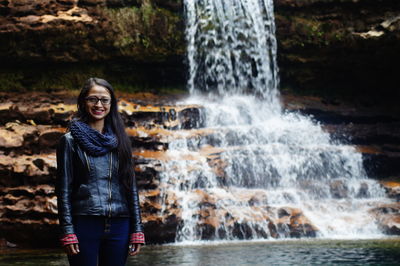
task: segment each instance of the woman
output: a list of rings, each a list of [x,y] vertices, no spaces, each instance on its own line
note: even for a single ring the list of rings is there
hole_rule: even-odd
[[[75,119],[70,123],[69,132],[62,136],[57,147],[57,181],[56,188],[58,203],[59,220],[62,231],[61,241],[69,258],[70,265],[114,265],[125,265],[128,253],[135,256],[140,251],[140,247],[144,242],[144,237],[136,181],[134,175],[130,141],[125,132],[124,125],[118,111],[117,101],[112,87],[107,81],[97,78],[90,78],[85,84],[78,97],[78,111]]]

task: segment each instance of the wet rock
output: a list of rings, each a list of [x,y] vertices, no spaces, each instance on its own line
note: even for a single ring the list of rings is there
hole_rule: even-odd
[[[346,198],[348,194],[348,189],[344,182],[340,180],[337,180],[330,183],[330,192],[333,198],[341,199],[342,198]]]
[[[147,243],[159,243],[161,244],[174,242],[176,237],[177,228],[180,222],[180,219],[176,215],[172,214],[163,220],[157,218],[144,220],[144,228],[146,235],[146,239]]]
[[[384,188],[389,198],[395,199],[397,201],[395,202],[400,202],[400,182],[392,181],[381,181],[380,183]]]
[[[272,226],[274,230],[271,232],[274,233],[276,227],[276,234],[280,237],[297,237],[295,238],[304,237],[316,237],[318,230],[302,212],[301,210],[292,208],[280,208],[278,211],[279,219],[273,222],[276,226]]]
[[[142,220],[144,225],[147,243],[165,243],[174,242],[179,225],[181,222],[181,210],[177,201],[177,198],[172,191],[167,191],[166,194],[161,194],[159,189],[140,191],[140,199],[142,210]],[[165,205],[164,207],[160,205],[161,200],[160,196],[165,197]],[[146,208],[147,205],[151,208]]]
[[[369,187],[368,184],[364,183],[362,183],[356,197],[359,198],[366,198],[370,197]]]
[[[215,227],[210,224],[206,222],[198,227],[197,226],[197,230],[196,234],[201,236],[200,240],[213,240],[215,239],[216,231],[216,227]]]
[[[250,239],[252,236],[252,232],[251,228],[248,224],[244,223],[235,223],[233,226],[233,234],[236,238],[241,239]]]
[[[160,165],[156,165],[155,163],[142,163],[136,160],[135,161],[136,165],[135,170],[135,175],[137,180],[137,184],[140,190],[141,189],[150,189],[148,190],[156,189],[159,185],[159,171]]]
[[[387,217],[386,220],[384,217],[381,222],[381,226],[386,234],[391,235],[400,235],[400,215],[396,215],[398,216]]]
[[[378,224],[378,225],[381,229],[383,231],[387,234],[392,235],[400,235],[400,205],[397,201],[397,203],[388,204],[384,204],[378,207],[371,209],[370,213],[374,215]]]
[[[201,128],[204,127],[205,119],[205,115],[201,107],[200,108],[196,107],[198,108],[187,108],[177,115],[182,122],[182,128],[185,129]]]
[[[266,195],[260,193],[260,194],[252,196],[248,202],[250,206],[266,206],[268,204],[268,200]]]
[[[141,198],[141,205],[144,211],[145,209],[147,214],[158,214],[162,209],[162,205],[160,204],[161,200],[159,197],[160,195],[160,191],[161,190],[158,189],[154,190],[147,190],[140,194]]]

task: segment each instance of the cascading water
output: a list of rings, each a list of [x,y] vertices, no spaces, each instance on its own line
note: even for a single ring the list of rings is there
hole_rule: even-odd
[[[268,0],[262,1],[232,1],[214,0],[216,1],[184,1],[187,13],[187,26],[188,54],[190,73],[188,84],[191,94],[195,94],[200,90],[223,95],[241,95],[247,92],[264,98],[271,109],[279,109],[277,85],[278,85],[278,70],[276,60],[277,45],[275,35],[275,27],[273,15],[273,2]]]
[[[222,240],[301,236],[310,236],[306,228],[298,228],[296,235],[285,218],[298,216],[316,232],[316,236],[327,237],[348,237],[355,238],[376,236],[381,234],[368,210],[379,203],[386,202],[383,189],[374,181],[367,178],[363,169],[361,155],[352,147],[337,143],[316,123],[307,117],[282,111],[279,100],[276,56],[277,50],[272,0],[186,0],[188,55],[190,76],[188,86],[192,95],[188,102],[203,105],[206,128],[179,131],[180,136],[171,143],[167,153],[170,159],[164,166],[161,182],[164,208],[175,204],[180,208],[182,220],[178,229],[176,241],[189,241],[205,239]],[[207,92],[208,96],[201,96],[201,92]]]

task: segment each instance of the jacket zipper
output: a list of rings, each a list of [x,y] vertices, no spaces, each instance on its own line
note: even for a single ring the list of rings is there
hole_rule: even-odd
[[[109,217],[111,217],[111,212],[112,208],[111,206],[112,194],[111,187],[112,171],[112,151],[110,154],[110,160],[109,181]]]
[[[88,158],[85,151],[82,153],[84,153],[84,157],[85,157],[88,169],[89,173],[90,171],[90,166]]]

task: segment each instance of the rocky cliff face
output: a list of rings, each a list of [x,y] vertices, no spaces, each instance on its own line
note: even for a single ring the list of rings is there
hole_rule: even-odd
[[[38,1],[18,0],[0,1],[0,60],[7,63],[0,67],[0,89],[33,89],[78,88],[88,76],[102,76],[123,89],[173,87],[185,86],[185,68],[184,64],[185,44],[182,0],[42,0]],[[396,64],[400,59],[399,43],[400,39],[400,2],[395,0],[274,0],[275,8],[279,54],[279,63],[282,86],[303,93],[312,93],[327,96],[341,95],[352,99],[356,97],[369,104],[391,100],[399,96]]]
[[[117,87],[125,89],[175,87],[184,86],[186,68],[184,64],[185,44],[182,0],[9,0],[0,2],[0,79],[0,90],[45,90],[77,88],[90,76],[104,77]],[[324,102],[317,98],[284,96],[285,105],[288,110],[312,115],[324,124],[325,129],[338,137],[357,145],[364,156],[365,167],[371,176],[378,178],[400,177],[398,162],[400,155],[399,118],[394,114],[372,112],[369,107],[379,100],[396,102],[399,95],[397,66],[400,56],[400,2],[396,0],[275,0],[275,9],[279,50],[278,56],[282,86],[303,93],[313,93],[327,96],[338,95],[360,98],[367,107],[361,110],[351,106],[343,107],[336,101]],[[55,165],[55,146],[75,108],[71,97],[54,93],[50,95],[40,94],[15,95],[11,93],[0,96],[0,237],[19,244],[54,246],[57,242],[57,211],[54,191]],[[121,107],[131,140],[136,148],[134,153],[147,239],[149,243],[173,242],[180,219],[179,205],[173,195],[168,195],[168,211],[161,213],[159,183],[159,175],[169,141],[177,136],[176,131],[178,127],[186,129],[201,128],[201,106],[149,105],[155,99],[140,96],[143,101],[128,95]],[[290,228],[290,236],[314,236],[316,229],[298,209],[271,210],[271,231],[276,237],[280,232],[280,228]],[[399,207],[395,204],[377,208],[371,211],[386,232],[399,235]],[[204,198],[205,208],[199,215],[204,219],[204,232],[212,232],[216,225],[211,217],[215,214],[210,196],[199,192],[199,197]],[[209,165],[223,178],[224,162],[220,161],[217,153],[209,151]],[[385,182],[388,194],[399,201],[399,184]],[[202,129],[192,130],[191,138],[212,137],[212,132]],[[237,232],[246,232],[246,225],[237,225]],[[257,197],[249,198],[257,206]]]
[[[22,96],[17,93],[1,93],[0,98],[0,237],[22,246],[41,246],[52,247],[57,246],[58,229],[56,196],[54,190],[56,168],[55,147],[75,109],[74,96],[57,93],[29,93]],[[134,148],[133,155],[136,160],[135,170],[137,178],[146,236],[148,243],[158,243],[173,242],[181,220],[180,203],[172,191],[162,194],[160,180],[164,162],[171,160],[167,152],[170,141],[179,138],[188,138],[194,141],[204,138],[213,139],[213,129],[204,128],[201,105],[177,105],[169,103],[170,99],[160,99],[148,94],[125,95],[121,98],[119,106]],[[370,110],[356,110],[351,107],[341,106],[325,103],[318,98],[284,95],[283,99],[286,109],[291,112],[301,112],[312,116],[324,124],[325,129],[335,134],[339,138],[357,144],[365,159],[365,165],[370,175],[379,178],[391,178],[397,181],[400,174],[397,164],[400,157],[400,141],[397,134],[400,118],[391,115]],[[278,208],[268,207],[264,218],[268,220],[271,237],[314,237],[318,230],[300,210],[288,207]],[[231,217],[230,221],[238,238],[246,238],[247,227],[246,223],[238,223],[235,217],[226,210],[217,210],[215,203],[219,198],[199,189],[197,192],[202,209],[198,214],[203,222],[203,239],[209,239],[218,227],[218,221],[215,216]],[[383,205],[371,210],[371,214],[377,217],[377,221],[387,234],[400,234],[399,217],[400,184],[396,182],[383,182],[389,197],[396,199],[397,203]],[[221,159],[223,150],[211,147],[203,147],[201,151],[218,178],[224,179],[226,163]],[[266,201],[255,191],[251,194],[238,192],[237,197],[248,201],[255,208],[265,208]],[[347,192],[333,183],[332,188],[339,198]],[[381,121],[380,131],[375,129],[376,120]],[[162,195],[166,198],[164,207],[160,204]],[[189,160],[195,160],[200,158],[185,158]]]
[[[32,61],[37,62],[78,62],[97,61],[115,59],[128,59],[138,62],[150,63],[167,61],[169,56],[173,57],[184,53],[183,32],[183,26],[181,16],[181,8],[177,8],[177,1],[162,1],[142,0],[135,1],[101,0],[85,1],[71,0],[59,1],[51,0],[29,1],[20,0],[16,1],[2,1],[0,8],[2,14],[0,31],[2,44],[1,58],[16,60],[20,62]]]
[[[124,87],[145,87],[176,86],[184,84],[182,59],[185,49],[181,1],[125,0],[97,0],[89,1],[67,0],[63,1],[49,0],[33,1],[19,0],[17,1],[0,1],[0,40],[2,44],[0,51],[0,59],[8,64],[3,64],[0,77],[3,81],[0,89],[16,89],[77,88],[89,76],[101,76]]]
[[[385,103],[392,102],[391,97],[399,96],[398,79],[395,66],[400,58],[400,49],[398,45],[400,38],[400,2],[391,0],[344,0],[340,1],[324,0],[307,0],[303,1],[287,0],[275,0],[277,31],[277,36],[279,43],[279,53],[282,82],[284,86],[292,86],[304,93],[312,92],[322,95],[332,95],[339,94],[355,101],[354,97],[362,98],[365,102],[372,104],[380,101]]]

